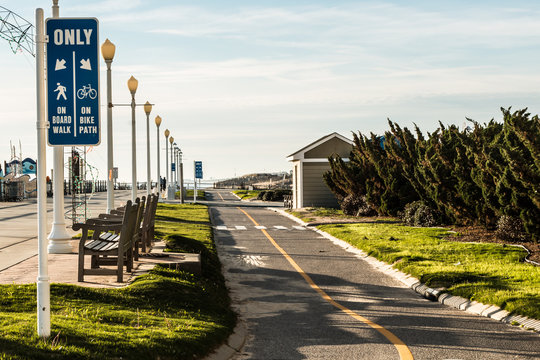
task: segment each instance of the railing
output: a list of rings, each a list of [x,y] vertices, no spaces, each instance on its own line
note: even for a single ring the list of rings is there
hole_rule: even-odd
[[[280,183],[264,185],[253,185],[241,183],[237,184],[225,185],[220,185],[219,188],[222,189],[248,190],[263,190],[280,189],[284,189],[288,190],[292,189],[292,184],[286,184],[284,185]],[[214,188],[218,188],[215,186],[218,184],[214,184]]]
[[[107,181],[101,180],[94,181],[90,180],[81,181],[75,184],[68,180],[64,180],[64,195],[81,194],[86,194],[96,192],[106,192]],[[51,191],[52,194],[52,188]]]
[[[37,194],[36,188],[33,182],[19,181],[8,181],[0,180],[0,202],[11,201],[22,201],[23,199],[36,198]],[[107,181],[103,180],[94,181],[90,180],[82,181],[76,184],[76,187],[70,180],[64,180],[64,195],[83,194],[88,194],[96,192],[107,192]],[[115,190],[131,190],[131,183],[115,183]],[[48,181],[46,189],[48,198],[53,196],[53,183]],[[138,190],[146,190],[147,182],[138,182]],[[156,187],[156,182],[152,182],[152,188]],[[28,186],[28,184],[32,184],[34,186]]]

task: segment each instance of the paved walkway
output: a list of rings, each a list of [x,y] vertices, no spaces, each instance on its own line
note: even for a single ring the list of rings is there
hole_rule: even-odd
[[[34,199],[22,202],[16,203],[0,203],[0,284],[9,284],[14,283],[21,284],[36,283],[38,265],[37,248],[37,204]],[[72,254],[48,254],[48,268],[51,283],[65,283],[91,287],[123,287],[135,276],[151,268],[157,263],[190,263],[197,262],[198,254],[167,254],[170,256],[164,258],[150,257],[142,257],[133,265],[136,270],[133,274],[124,272],[125,283],[117,283],[115,275],[99,276],[85,276],[85,282],[77,282],[78,256],[76,251],[78,244],[78,240],[71,240],[75,250]],[[106,207],[106,193],[96,193],[88,202],[88,214],[93,217],[104,212]],[[115,206],[119,206],[131,197],[131,191],[115,191]],[[50,228],[52,221],[52,199],[48,199],[48,223]],[[156,243],[151,252],[163,252],[164,243]],[[77,234],[71,228],[71,220],[66,219],[68,234]],[[66,210],[71,208],[71,198],[65,197]],[[88,268],[90,262],[90,256],[86,256],[85,263]],[[141,191],[139,195],[144,195],[146,191]]]

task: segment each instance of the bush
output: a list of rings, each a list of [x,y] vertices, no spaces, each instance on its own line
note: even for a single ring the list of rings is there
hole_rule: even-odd
[[[497,223],[497,227],[496,234],[498,238],[505,241],[509,241],[514,242],[521,241],[525,239],[524,232],[524,228],[522,220],[518,218],[510,216],[504,215],[499,218]]]
[[[275,195],[276,194],[272,191],[266,191],[262,198],[263,201],[274,201]]]
[[[436,217],[437,219],[436,212],[435,212],[421,201],[416,201],[406,205],[404,210],[400,218],[408,225],[412,226],[416,226],[429,227],[437,224]]]
[[[284,195],[288,195],[292,194],[292,190],[264,190],[259,193],[257,197],[258,200],[267,201],[283,201],[284,197]]]
[[[437,224],[437,222],[435,219],[434,212],[432,209],[427,206],[423,204],[421,204],[417,209],[414,215],[414,220],[415,226],[429,227],[433,226]]]
[[[354,216],[372,216],[377,214],[368,204],[366,200],[365,196],[359,196],[354,194],[350,194],[341,200],[340,205],[342,210],[345,215]]]

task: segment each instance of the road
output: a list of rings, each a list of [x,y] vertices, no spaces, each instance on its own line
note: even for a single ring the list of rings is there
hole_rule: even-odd
[[[499,359],[540,359],[540,336],[535,333],[428,301],[397,281],[373,269],[369,264],[340,248],[310,229],[303,228],[287,218],[254,203],[240,202],[227,190],[211,190],[207,194],[216,242],[232,298],[249,332],[245,346],[235,359]]]

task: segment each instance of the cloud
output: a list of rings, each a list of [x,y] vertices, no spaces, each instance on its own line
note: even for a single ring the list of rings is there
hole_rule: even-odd
[[[473,43],[496,47],[512,45],[509,40],[523,42],[540,36],[540,24],[536,20],[539,14],[539,10],[521,11],[510,8],[490,7],[471,7],[464,9],[429,11],[415,7],[401,6],[390,4],[377,5],[361,4],[349,5],[338,4],[330,7],[318,5],[281,8],[254,6],[237,9],[232,7],[227,10],[216,12],[200,7],[173,6],[150,12],[143,17],[130,14],[116,15],[110,20],[127,22],[146,21],[156,24],[148,31],[152,33],[174,35],[188,37],[206,37],[248,39],[252,41],[256,39],[302,39],[313,44],[317,38],[322,43],[328,45],[331,39],[338,39],[340,44],[398,45],[404,41],[438,41],[442,39],[455,45],[464,45]],[[493,42],[494,38],[504,42]]]

